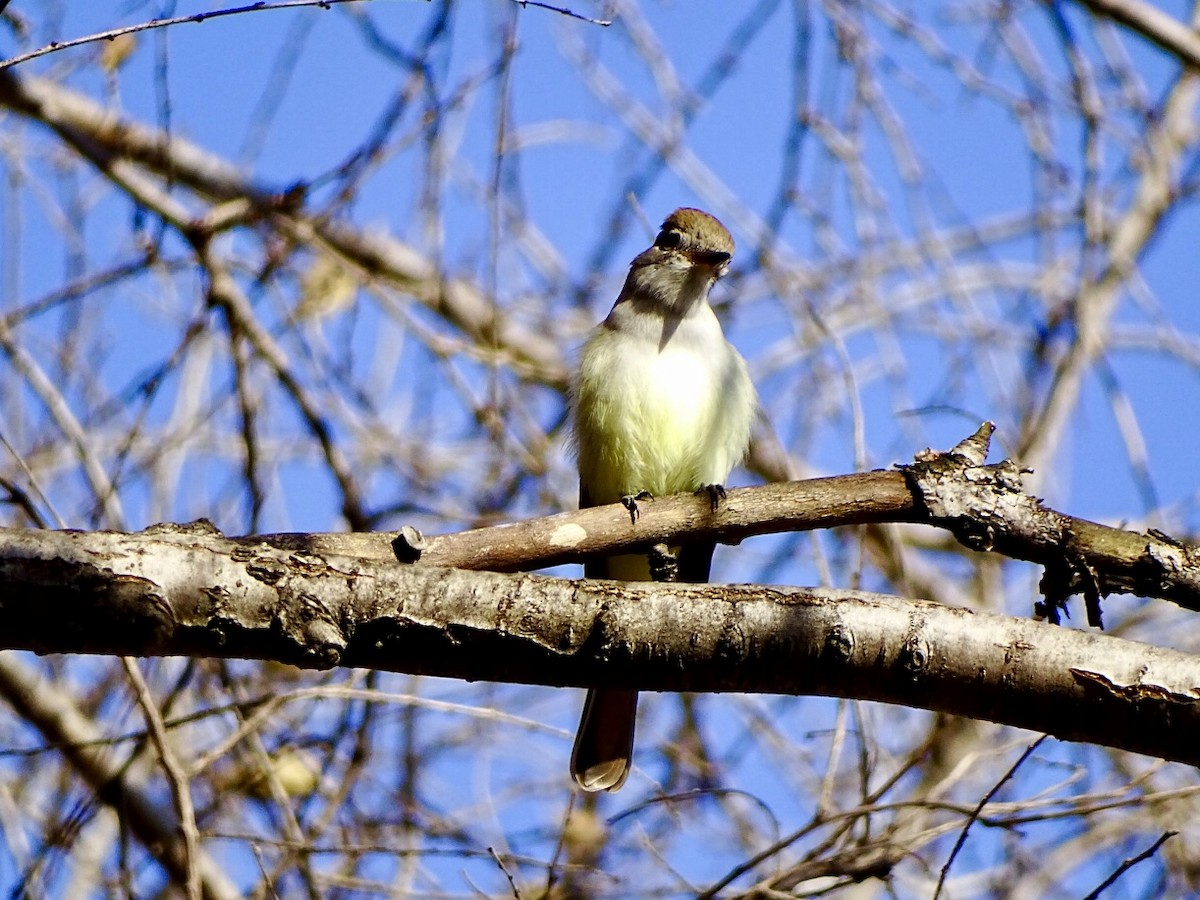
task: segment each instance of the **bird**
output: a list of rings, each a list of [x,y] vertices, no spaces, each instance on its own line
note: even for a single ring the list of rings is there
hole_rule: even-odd
[[[690,491],[707,491],[714,505],[724,493],[722,485],[747,451],[758,402],[745,360],[727,339],[709,301],[710,288],[727,273],[735,248],[731,234],[717,218],[699,209],[683,207],[666,217],[652,245],[633,259],[622,288],[608,316],[594,328],[582,347],[571,389],[573,441],[578,469],[580,509],[623,501],[636,520],[638,499]],[[618,790],[630,774],[638,693],[628,689],[592,688],[587,695],[571,757],[571,773],[578,787],[589,792]],[[648,556],[634,553],[586,561],[584,577],[636,581],[653,580]],[[714,543],[686,544],[676,550],[677,581],[700,583],[708,581]]]

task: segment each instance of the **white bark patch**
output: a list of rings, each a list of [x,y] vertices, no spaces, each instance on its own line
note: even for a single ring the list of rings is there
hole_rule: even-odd
[[[587,531],[582,527],[576,524],[566,524],[557,528],[549,535],[548,542],[551,546],[567,548],[578,546],[587,536]]]

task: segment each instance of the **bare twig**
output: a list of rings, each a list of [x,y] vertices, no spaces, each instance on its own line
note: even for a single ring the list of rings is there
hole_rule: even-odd
[[[1148,848],[1134,857],[1128,858],[1099,885],[1084,898],[1084,900],[1095,900],[1123,874],[1137,864],[1154,856],[1162,845],[1171,838],[1177,835],[1178,831],[1166,831]]]
[[[75,47],[101,41],[111,41],[123,35],[189,23],[200,23],[207,20],[254,12],[312,6],[327,9],[335,5],[358,2],[369,2],[369,0],[278,0],[278,2],[257,2],[241,6],[167,18],[158,18],[128,26],[124,26],[63,41],[53,41],[41,48],[0,61],[0,71],[46,55]]]
[[[523,7],[531,6],[554,12],[592,24],[606,27],[611,25],[613,21],[606,19],[599,19],[583,15],[575,12],[565,7],[561,7],[557,6],[537,0],[513,0]]]
[[[135,659],[127,656],[122,658],[123,665],[147,724],[148,731],[163,767],[179,817],[180,829],[183,836],[184,869],[186,874],[184,889],[189,900],[198,900],[202,897],[200,872],[197,864],[199,852],[199,837],[186,766],[180,762],[172,745],[160,712]]]
[[[1042,735],[1030,744],[1004,775],[992,787],[980,800],[968,818],[945,863],[940,872],[937,884],[933,896],[934,900],[938,900],[940,896],[947,876],[951,866],[965,842],[971,826],[978,818],[982,811],[1003,785],[1009,782],[1020,767],[1028,758],[1046,739],[1048,735]]]
[[[513,896],[517,900],[521,900],[521,893],[515,882],[513,876],[493,847],[489,846],[487,852],[507,879]]]

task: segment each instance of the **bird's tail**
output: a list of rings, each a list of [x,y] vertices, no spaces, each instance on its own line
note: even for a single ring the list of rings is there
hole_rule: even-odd
[[[571,757],[571,772],[577,784],[585,791],[617,790],[623,785],[630,771],[633,748],[638,695],[636,691],[616,689],[593,689],[588,692]]]

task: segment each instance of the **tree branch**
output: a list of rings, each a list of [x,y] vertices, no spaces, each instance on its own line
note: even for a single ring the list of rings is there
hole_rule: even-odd
[[[1115,592],[1168,599],[1188,609],[1200,610],[1200,549],[1154,531],[1146,533],[1117,529],[1054,511],[1021,489],[1022,468],[1010,461],[984,465],[993,425],[985,422],[975,434],[947,453],[925,451],[899,471],[879,471],[730,490],[715,512],[706,498],[687,494],[645,502],[642,515],[635,525],[621,503],[504,525],[419,539],[418,547],[396,546],[397,553],[408,550],[423,564],[510,573],[581,561],[599,553],[645,551],[655,544],[695,540],[735,544],[755,535],[870,523],[900,522],[928,524],[949,530],[966,547],[1041,564],[1047,569],[1041,586],[1047,601],[1038,608],[1055,623],[1070,594],[1084,594],[1091,624],[1101,626],[1099,599]],[[383,560],[394,558],[393,546],[409,540],[405,532],[363,534],[275,534],[236,540],[284,548]]]
[[[0,622],[5,645],[41,651],[266,658],[311,667],[342,665],[478,680],[581,686],[600,683],[644,689],[811,694],[877,700],[999,722],[1199,765],[1194,735],[1200,726],[1200,659],[1186,653],[1029,621],[864,593],[796,588],[623,584],[394,564],[231,541],[204,527],[159,527],[138,534],[0,531],[0,575],[6,587]]]
[[[104,170],[96,155],[100,153],[130,165],[136,163],[155,175],[186,187],[213,202],[235,202],[244,220],[266,221],[286,237],[313,246],[322,247],[368,278],[378,279],[404,292],[484,347],[498,348],[506,363],[523,375],[553,385],[566,386],[567,374],[560,345],[551,337],[508,317],[497,320],[490,299],[465,279],[443,277],[434,261],[407,244],[385,234],[364,232],[303,210],[306,188],[302,183],[280,191],[247,180],[240,168],[176,135],[164,136],[160,131],[111,112],[88,97],[45,78],[0,70],[0,104],[53,130],[70,146]],[[229,223],[195,222],[197,229],[228,227]]]
[[[1183,64],[1200,69],[1200,35],[1186,24],[1152,4],[1133,0],[1079,0],[1080,4],[1102,18],[1108,18],[1132,30],[1179,59]]]

